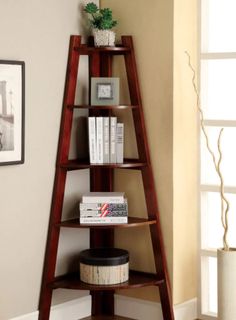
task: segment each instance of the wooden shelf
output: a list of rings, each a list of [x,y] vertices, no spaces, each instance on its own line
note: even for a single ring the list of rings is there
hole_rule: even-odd
[[[97,110],[116,110],[133,109],[137,109],[138,107],[138,105],[110,105],[100,106],[82,105],[68,105],[68,108],[71,109],[80,109]]]
[[[159,219],[153,171],[150,162],[150,155],[144,116],[133,42],[131,36],[121,36],[121,45],[110,47],[93,47],[93,38],[88,38],[88,45],[81,44],[82,36],[71,36],[70,43],[60,128],[55,177],[53,191],[43,274],[39,307],[39,320],[50,320],[51,301],[53,289],[89,290],[91,294],[91,312],[92,316],[86,317],[82,320],[133,320],[125,317],[114,316],[114,294],[116,290],[139,288],[149,286],[159,286],[160,299],[162,307],[163,320],[174,320],[174,316],[164,247]],[[149,226],[154,260],[156,269],[154,274],[129,270],[129,281],[113,285],[93,285],[81,282],[78,267],[76,272],[55,277],[55,269],[57,265],[57,256],[60,233],[62,227],[75,228],[90,228],[90,248],[104,247],[113,249],[115,245],[115,234],[116,228]],[[89,169],[90,191],[98,191],[109,192],[114,191],[114,176],[116,169],[142,170],[142,186],[145,196],[147,211],[147,219],[135,218],[130,217],[127,224],[103,225],[81,225],[77,219],[66,221],[61,221],[64,202],[64,197],[67,180],[68,171]],[[124,159],[124,163],[120,164],[115,163],[107,164],[90,164],[88,154],[82,159],[69,159],[69,153],[74,119],[74,109],[83,110],[88,110],[87,116],[108,116],[112,114],[112,110],[128,110],[132,116],[137,146],[138,159]],[[127,81],[130,99],[130,105],[100,106],[92,106],[88,104],[76,105],[75,101],[80,59],[81,55],[88,55],[88,73],[89,80],[93,77],[113,77],[113,61],[116,55],[123,55],[127,77]],[[143,234],[141,228],[137,236],[141,238]],[[147,256],[144,252],[140,258],[144,260]],[[87,93],[87,99],[90,94],[90,87]]]
[[[130,48],[122,46],[106,47],[89,47],[86,45],[81,45],[80,47],[76,47],[75,50],[79,52],[80,55],[91,55],[95,53],[107,53],[111,55],[123,55],[126,53],[130,52],[131,50]]]
[[[60,167],[65,169],[69,171],[82,169],[95,168],[108,168],[115,169],[113,168],[130,169],[141,169],[141,168],[146,166],[148,164],[136,159],[124,159],[124,163],[120,164],[116,163],[106,164],[90,164],[88,160],[68,160],[68,162],[60,164]]]
[[[136,271],[131,271],[130,269],[129,276],[129,280],[123,283],[111,285],[94,285],[85,283],[80,280],[79,273],[74,273],[56,277],[54,281],[48,284],[50,288],[55,289],[60,288],[78,290],[87,290],[98,291],[122,289],[137,288],[148,286],[154,286],[162,284],[164,281],[164,279],[157,279],[157,276],[154,274]]]
[[[118,315],[111,316],[102,315],[98,316],[90,316],[85,318],[79,319],[82,320],[136,320],[134,319],[133,319],[125,317],[117,316]]]
[[[99,229],[118,228],[124,228],[135,227],[139,227],[147,225],[155,224],[156,222],[156,220],[155,219],[151,220],[152,219],[137,218],[133,217],[129,217],[128,219],[128,223],[126,224],[99,224],[94,225],[88,224],[80,224],[79,219],[73,219],[65,221],[63,221],[60,223],[59,223],[55,225],[59,227],[76,228],[88,228]]]

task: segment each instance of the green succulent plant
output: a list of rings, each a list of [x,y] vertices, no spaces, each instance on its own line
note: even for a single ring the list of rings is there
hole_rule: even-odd
[[[91,2],[90,2],[85,6],[84,11],[87,13],[91,15],[90,23],[92,27],[101,30],[107,30],[111,29],[117,25],[117,21],[115,20],[113,20],[112,11],[110,8],[99,9],[97,5],[95,3]]]

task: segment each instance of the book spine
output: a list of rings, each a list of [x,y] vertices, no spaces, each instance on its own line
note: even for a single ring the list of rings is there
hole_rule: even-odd
[[[124,198],[122,197],[97,197],[83,196],[82,198],[82,202],[85,204],[89,204],[106,203],[117,203],[121,204],[124,203]]]
[[[110,163],[116,163],[116,132],[117,118],[115,117],[111,117],[110,120]]]
[[[80,210],[102,210],[107,209],[111,211],[127,210],[128,207],[127,202],[127,198],[126,200],[125,198],[124,203],[93,203],[95,204],[87,203],[80,203]]]
[[[129,222],[127,217],[114,217],[94,218],[95,217],[88,218],[84,217],[80,217],[80,223],[83,224],[120,224]]]
[[[104,163],[109,163],[110,161],[110,145],[109,124],[109,117],[104,117],[103,120],[103,126],[104,142]]]
[[[101,163],[100,164],[104,163],[104,149],[103,144],[104,146],[103,131],[103,117],[96,117],[97,136],[97,163]]]
[[[114,211],[106,210],[86,210],[88,211],[81,210],[80,213],[80,217],[121,217],[126,217],[128,214],[127,210]]]
[[[96,156],[97,152],[96,143],[96,121],[95,117],[89,117],[88,119],[89,143],[89,151],[90,163],[92,163],[92,164],[97,162],[97,158]]]
[[[124,159],[124,124],[122,123],[117,123],[116,138],[116,162],[119,163],[123,163]]]

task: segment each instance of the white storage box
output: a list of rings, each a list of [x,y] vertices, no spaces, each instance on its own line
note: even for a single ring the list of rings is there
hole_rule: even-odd
[[[80,277],[81,281],[91,284],[100,285],[109,285],[116,284],[128,281],[129,269],[129,255],[128,251],[122,249],[114,248],[95,248],[91,249],[85,250],[80,253]]]

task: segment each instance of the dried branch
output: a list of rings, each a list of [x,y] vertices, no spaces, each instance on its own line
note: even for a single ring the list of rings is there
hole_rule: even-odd
[[[191,70],[193,74],[192,81],[193,88],[197,98],[197,105],[196,105],[200,115],[200,125],[205,138],[207,148],[212,158],[215,169],[218,176],[220,180],[220,186],[221,208],[221,220],[224,231],[223,238],[223,246],[224,250],[229,250],[229,246],[227,241],[228,229],[228,215],[229,209],[230,207],[229,202],[226,198],[224,192],[224,181],[220,166],[221,164],[222,159],[221,142],[221,137],[223,132],[223,128],[220,130],[217,142],[217,144],[219,155],[218,161],[217,162],[215,154],[210,145],[208,136],[205,128],[204,121],[204,117],[200,102],[200,95],[197,87],[196,80],[196,72],[192,65],[191,60],[190,54],[186,51],[185,52],[188,57],[188,65]]]
[[[229,204],[228,200],[225,198],[224,191],[224,182],[220,167],[222,159],[221,141],[221,137],[223,132],[223,128],[221,128],[218,139],[218,143],[217,144],[219,153],[219,157],[217,169],[217,173],[220,179],[220,186],[221,206],[221,221],[224,228],[223,243],[224,250],[229,250],[229,246],[227,241],[228,225],[228,220]]]

